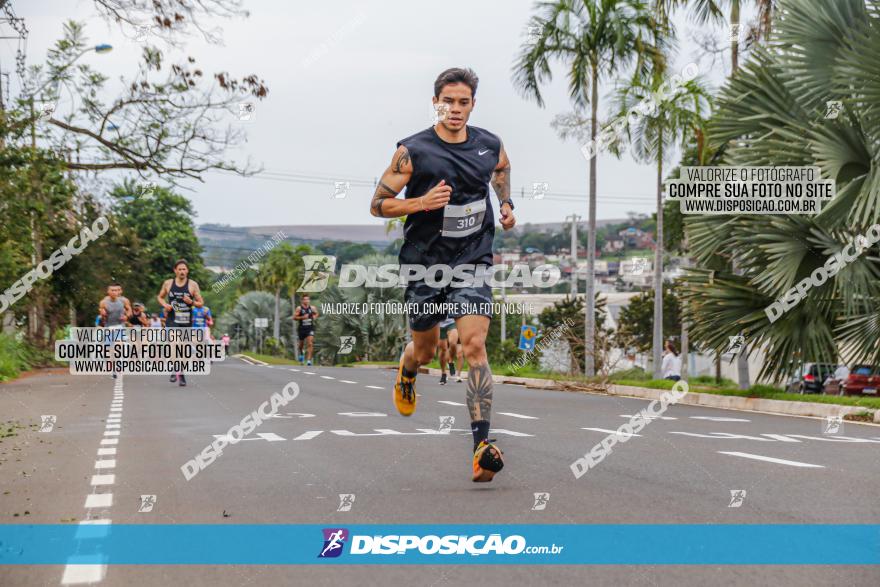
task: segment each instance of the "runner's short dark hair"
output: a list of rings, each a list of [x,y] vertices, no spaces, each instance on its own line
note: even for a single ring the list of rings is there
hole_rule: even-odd
[[[118,286],[118,287],[122,287],[120,283],[118,281],[114,281],[107,285],[108,288]]]
[[[179,258],[174,264],[175,271],[180,264],[184,264],[189,270],[189,266],[187,260],[183,258]]]
[[[475,72],[469,68],[451,68],[442,72],[437,78],[434,84],[434,91],[435,97],[439,97],[443,87],[450,84],[463,83],[472,89],[472,98],[475,97],[479,80]]]

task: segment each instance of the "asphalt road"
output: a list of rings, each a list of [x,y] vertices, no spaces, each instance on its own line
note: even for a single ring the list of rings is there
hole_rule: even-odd
[[[464,523],[469,524],[880,523],[880,426],[845,422],[837,433],[828,434],[823,420],[675,405],[578,480],[569,465],[647,404],[644,400],[496,385],[491,433],[505,452],[505,468],[490,485],[470,483],[471,438],[462,382],[440,386],[436,377],[420,375],[417,413],[409,419],[398,416],[391,402],[393,370],[255,365],[231,358],[182,389],[160,376],[127,376],[117,385],[111,378],[47,373],[0,385],[0,422],[18,423],[17,434],[0,440],[0,520],[4,523],[76,523],[85,520],[110,520],[114,524],[345,524]],[[0,566],[0,586],[98,583],[102,585],[438,585],[466,583],[488,585],[879,585],[880,568],[867,566],[426,566],[114,566],[99,569],[49,566]],[[300,386],[300,396],[188,482],[179,467],[292,380]],[[43,414],[57,417],[51,432],[39,432]],[[545,509],[536,511],[534,493],[550,493]],[[455,417],[452,433],[439,434],[442,418]],[[340,494],[354,494],[350,511],[340,511]],[[143,511],[141,495],[156,495],[152,511]],[[731,491],[746,492],[734,508]]]

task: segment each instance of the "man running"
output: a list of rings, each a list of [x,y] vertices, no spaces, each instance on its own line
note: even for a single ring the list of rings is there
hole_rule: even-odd
[[[462,364],[464,361],[464,354],[461,349],[461,341],[458,336],[458,329],[453,326],[446,335],[449,340],[449,353],[451,357],[449,361],[449,371],[451,375],[455,375],[455,381],[461,384]],[[457,361],[458,367],[454,366]]]
[[[439,119],[434,126],[400,141],[389,166],[383,174],[371,203],[371,215],[383,218],[407,216],[399,259],[401,265],[491,266],[495,226],[488,184],[492,184],[498,198],[502,225],[506,231],[514,227],[515,221],[510,194],[510,162],[500,139],[489,131],[466,125],[474,107],[478,78],[471,69],[452,68],[441,73],[435,82],[433,101]],[[467,284],[460,281],[438,287],[423,280],[409,280],[404,299],[417,308],[409,315],[412,338],[401,357],[394,393],[394,403],[401,415],[410,416],[416,409],[415,379],[419,366],[432,361],[439,338],[439,324],[446,314],[430,313],[429,304],[446,303],[455,306],[448,314],[455,320],[470,368],[466,393],[474,443],[472,481],[489,482],[503,466],[502,453],[489,438],[493,385],[485,345],[490,322],[492,289],[481,280]],[[405,198],[397,197],[405,187]]]
[[[440,385],[446,385],[447,381],[447,364],[448,364],[451,375],[455,376],[454,358],[454,351],[450,351],[449,336],[450,329],[455,330],[455,321],[451,318],[447,318],[439,323],[439,341],[438,345],[439,355],[439,361],[441,369]]]
[[[314,322],[318,315],[317,309],[310,305],[310,298],[308,294],[303,294],[301,301],[301,306],[297,307],[293,319],[299,322],[298,329],[298,333],[299,359],[301,364],[307,358],[306,365],[311,366],[312,364],[314,332]]]
[[[144,304],[137,302],[132,306],[132,311],[128,319],[128,323],[131,327],[140,328],[149,326],[149,320],[145,312]]]
[[[192,311],[192,324],[193,328],[199,328],[205,330],[206,339],[210,340],[211,337],[210,332],[210,327],[213,326],[213,317],[210,308],[206,306],[194,307]]]
[[[165,310],[165,327],[170,328],[189,328],[193,327],[192,318],[192,308],[200,308],[204,304],[198,283],[188,278],[188,262],[184,259],[178,259],[174,265],[175,278],[165,280],[156,298]],[[184,373],[171,374],[170,380],[173,384],[177,380],[180,386],[187,386]]]
[[[132,313],[132,308],[128,299],[122,296],[122,287],[119,283],[115,282],[109,285],[107,289],[107,294],[99,303],[99,316],[101,320],[101,325],[107,328],[120,329],[119,337],[113,337],[111,342],[110,338],[105,339],[108,346],[112,342],[119,342],[124,340],[124,330],[125,325]],[[113,379],[117,378],[117,374],[111,366]]]

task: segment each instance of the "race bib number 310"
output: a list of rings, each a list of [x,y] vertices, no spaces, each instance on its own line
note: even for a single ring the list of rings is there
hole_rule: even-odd
[[[447,205],[444,209],[442,236],[446,237],[459,238],[467,236],[479,230],[482,225],[486,211],[486,201],[485,199],[462,205]]]

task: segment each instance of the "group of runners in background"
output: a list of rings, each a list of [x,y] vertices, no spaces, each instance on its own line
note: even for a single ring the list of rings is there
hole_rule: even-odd
[[[144,304],[139,302],[132,303],[124,296],[121,284],[115,282],[108,285],[106,295],[99,303],[95,326],[114,328],[132,327],[173,328],[199,328],[204,330],[208,340],[214,341],[210,330],[214,323],[213,316],[210,309],[205,305],[197,282],[188,278],[189,268],[186,259],[178,259],[174,265],[174,277],[164,281],[156,297],[157,301],[163,309],[161,313],[148,316]],[[184,373],[177,373],[170,376],[170,381],[185,387],[186,381]],[[222,343],[228,348],[230,339],[228,334],[223,334]]]

